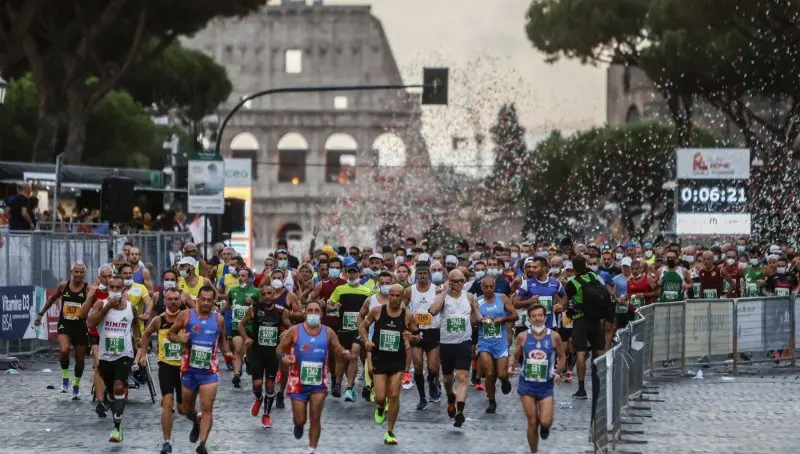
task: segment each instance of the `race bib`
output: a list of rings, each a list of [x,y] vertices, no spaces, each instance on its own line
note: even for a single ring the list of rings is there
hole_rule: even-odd
[[[758,284],[754,283],[748,283],[746,287],[746,290],[747,296],[759,296],[759,289]]]
[[[163,345],[164,360],[175,361],[179,361],[182,359],[184,350],[184,344],[178,343],[172,343],[165,339]]]
[[[466,330],[466,320],[462,317],[452,317],[447,319],[446,324],[446,330],[450,333],[464,333]]]
[[[775,290],[775,295],[781,297],[790,296],[790,290],[791,289],[787,288],[776,287]]]
[[[314,386],[318,386],[322,384],[323,362],[302,361],[300,369],[300,381],[302,385]]]
[[[262,346],[273,347],[277,346],[278,342],[278,327],[259,326],[257,343]]]
[[[615,306],[615,313],[620,314],[629,312],[628,311],[628,303],[624,301],[619,301]]]
[[[676,291],[664,291],[662,294],[664,300],[669,301],[676,301],[678,298],[678,292]]]
[[[399,331],[393,331],[381,329],[380,334],[379,340],[379,344],[378,348],[382,351],[393,352],[398,352],[400,347],[401,340],[401,336]]]
[[[189,366],[196,369],[210,369],[212,356],[212,348],[198,345],[192,345],[190,353]]]
[[[538,301],[538,303],[544,306],[547,313],[552,311],[552,307],[553,299],[551,296],[539,296]]]
[[[248,306],[234,305],[232,311],[232,323],[238,324],[244,317],[246,313]]]
[[[636,295],[631,295],[630,300],[630,304],[637,308],[641,307],[644,305],[645,301],[643,296],[638,294]]]
[[[694,283],[692,284],[693,294],[693,298],[699,298],[699,296],[701,293],[701,287],[702,289],[701,283]]]
[[[714,299],[718,298],[718,293],[716,289],[704,289],[703,292],[703,298],[708,299]]]
[[[414,313],[415,320],[419,328],[426,328],[431,326],[433,317],[430,313],[426,312],[420,312],[418,313]]]
[[[347,331],[355,331],[357,328],[357,324],[359,313],[357,312],[344,312],[342,319],[342,330]]]
[[[63,315],[65,319],[70,320],[78,320],[81,308],[81,304],[73,302],[63,302]]]
[[[515,323],[515,327],[519,327],[526,326],[527,322],[527,314],[526,310],[522,309],[523,310],[517,310],[518,318],[518,319]]]
[[[495,323],[496,324],[483,324],[483,337],[487,339],[496,338],[500,338],[502,333],[500,329],[504,329],[504,325],[500,325]]]
[[[549,378],[548,374],[549,368],[549,363],[548,359],[535,359],[527,358],[524,369],[524,377],[526,381],[533,382],[547,382]]]
[[[105,351],[113,355],[117,355],[122,354],[125,350],[125,341],[124,337],[120,336],[113,336],[106,334],[105,341]]]

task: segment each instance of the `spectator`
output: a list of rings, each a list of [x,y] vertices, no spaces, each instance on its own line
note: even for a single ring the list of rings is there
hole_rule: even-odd
[[[33,213],[31,209],[31,187],[28,183],[19,184],[18,194],[9,198],[6,204],[7,205],[9,220],[9,230],[35,230],[35,223],[33,219]]]

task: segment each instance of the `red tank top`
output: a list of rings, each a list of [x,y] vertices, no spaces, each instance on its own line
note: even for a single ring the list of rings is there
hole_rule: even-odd
[[[725,296],[735,298],[739,296],[739,289],[738,291],[739,284],[739,280],[741,276],[740,270],[736,264],[732,266],[728,266],[726,265],[722,267],[733,280],[734,281],[726,293]],[[725,285],[723,282],[723,287]]]
[[[96,289],[94,295],[94,301],[103,300],[107,299],[108,297],[108,291],[104,291],[99,289]],[[95,328],[90,328],[92,329],[88,329],[88,333],[93,336],[98,336],[99,338],[99,333],[97,329]]]
[[[631,277],[628,278],[628,294],[630,295],[647,293],[651,291],[648,280],[647,275],[643,274],[639,280],[636,280]],[[650,304],[650,298],[645,299],[646,304]]]
[[[330,297],[337,286],[346,284],[348,282],[340,277],[336,280],[326,279],[321,281],[321,285],[319,298],[324,299],[326,302]],[[339,319],[338,312],[324,313],[321,319],[322,323],[334,329],[338,329]]]
[[[702,291],[700,297],[706,299],[720,298],[723,294],[723,280],[721,276],[721,271],[719,267],[715,266],[710,270],[703,268],[699,272]]]

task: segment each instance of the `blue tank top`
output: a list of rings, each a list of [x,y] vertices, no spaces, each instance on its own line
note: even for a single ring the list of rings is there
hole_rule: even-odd
[[[540,340],[534,338],[531,330],[528,330],[523,348],[523,359],[519,382],[520,387],[524,386],[539,385],[545,384],[549,385],[553,385],[553,378],[554,356],[555,349],[552,339],[552,332],[548,327],[545,337]]]
[[[134,272],[132,278],[135,283],[138,283],[144,285],[143,271],[144,267],[139,267],[138,271]]]
[[[297,328],[298,335],[293,351],[295,362],[291,370],[287,387],[290,393],[300,393],[306,391],[312,392],[326,390],[328,377],[327,364],[328,347],[327,334],[327,327],[323,325],[320,333],[315,336],[309,334],[305,328],[305,324],[300,324]]]
[[[494,303],[486,302],[484,294],[477,298],[480,313],[482,317],[489,317],[496,319],[506,315],[501,293],[494,293]],[[481,323],[478,325],[479,333],[479,339],[491,343],[499,342],[506,343],[506,329],[505,324],[498,324],[488,325]]]
[[[286,297],[287,299],[288,290],[284,289],[279,297],[275,298],[275,305],[281,309],[281,310],[285,309],[286,305]]]
[[[184,351],[184,355],[181,368],[182,372],[190,371],[196,373],[207,373],[209,374],[218,372],[218,364],[216,354],[216,346],[219,333],[219,326],[217,320],[217,312],[212,312],[208,318],[201,318],[193,308],[189,313],[189,320],[185,329],[189,334],[189,340]]]

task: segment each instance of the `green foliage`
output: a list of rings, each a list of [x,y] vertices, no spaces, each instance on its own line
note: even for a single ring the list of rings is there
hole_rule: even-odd
[[[503,105],[498,113],[496,123],[490,130],[492,140],[494,144],[494,162],[491,174],[485,180],[485,187],[491,192],[492,198],[498,209],[507,209],[508,205],[513,203],[517,200],[521,190],[525,171],[524,162],[528,153],[525,137],[525,131],[519,121],[514,103]]]
[[[27,75],[21,78],[9,80],[5,102],[0,108],[0,160],[11,161],[28,161],[30,157],[30,150],[36,134],[37,116],[37,101],[35,84],[31,76]]]

